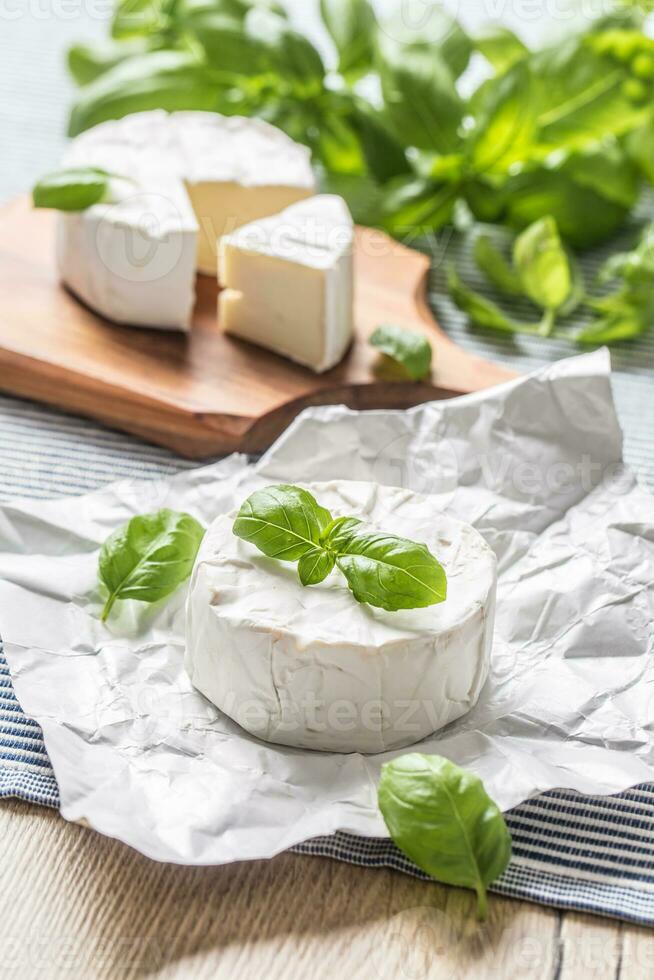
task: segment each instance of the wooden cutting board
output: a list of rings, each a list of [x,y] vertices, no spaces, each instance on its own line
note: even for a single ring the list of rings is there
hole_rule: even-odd
[[[356,339],[344,362],[321,376],[257,347],[221,334],[216,321],[216,281],[198,276],[198,295],[192,332],[188,335],[115,325],[90,311],[58,284],[54,258],[55,214],[33,210],[28,198],[21,198],[0,209],[0,388],[6,392],[33,399],[101,421],[197,460],[236,450],[255,451],[267,447],[298,413],[307,406],[340,403],[359,409],[401,408],[486,387],[511,378],[509,371],[471,356],[449,340],[436,323],[426,301],[429,259],[372,229],[356,229]],[[403,383],[366,342],[374,327],[389,322],[424,332],[434,346],[434,371],[429,383]]]

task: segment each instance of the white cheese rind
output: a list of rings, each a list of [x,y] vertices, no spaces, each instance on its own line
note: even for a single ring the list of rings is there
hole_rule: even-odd
[[[433,500],[404,490],[343,481],[308,487],[333,516],[356,515],[378,528],[426,543],[443,563],[449,577],[447,602],[429,608],[390,613],[357,603],[337,570],[321,585],[303,589],[294,566],[270,560],[231,533],[235,514],[220,517],[208,530],[194,570],[188,598],[186,668],[195,687],[249,733],[272,742],[327,751],[376,753],[413,744],[462,716],[476,704],[489,670],[497,578],[495,556],[476,530],[440,513]]]
[[[320,373],[331,368],[343,358],[354,334],[353,220],[344,201],[335,195],[320,195],[290,207],[279,214],[247,225],[220,240],[217,272],[225,288],[219,296],[218,317],[220,327],[226,332],[268,348]]]
[[[57,234],[57,261],[61,280],[92,309],[115,322],[146,327],[186,330],[190,329],[195,297],[195,264],[197,245],[197,224],[187,195],[182,185],[173,180],[158,185],[150,182],[148,191],[129,184],[122,184],[123,196],[118,203],[96,205],[81,213],[59,214]]]
[[[161,109],[129,115],[117,121],[105,122],[82,134],[73,141],[64,159],[64,166],[99,166],[113,173],[133,177],[146,187],[150,182],[172,178],[185,182],[200,230],[198,241],[198,271],[211,276],[216,276],[216,245],[218,238],[248,222],[272,214],[316,192],[309,150],[292,140],[280,130],[260,120],[207,112],[166,112]]]

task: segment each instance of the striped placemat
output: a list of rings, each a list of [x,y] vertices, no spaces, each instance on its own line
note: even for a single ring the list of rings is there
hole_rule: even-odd
[[[584,910],[654,925],[654,787],[641,787],[613,798],[589,798],[568,792],[552,792],[524,804],[507,815],[514,844],[514,860],[494,890],[502,894],[568,908]],[[18,496],[41,498],[87,492],[118,478],[157,478],[193,465],[164,451],[84,421],[12,399],[0,397],[0,498],[6,500]],[[34,803],[57,807],[58,791],[38,724],[24,716],[13,691],[7,665],[0,651],[0,797],[16,796]],[[305,843],[296,850],[368,866],[391,867],[416,876],[425,877],[388,840],[372,840],[341,833]]]

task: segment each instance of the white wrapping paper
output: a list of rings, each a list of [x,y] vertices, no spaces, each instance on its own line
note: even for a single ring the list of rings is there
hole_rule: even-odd
[[[294,844],[341,829],[367,836],[386,836],[375,802],[379,767],[389,756],[338,755],[272,746],[247,735],[193,690],[183,670],[184,589],[169,602],[150,607],[127,602],[109,629],[97,620],[103,602],[96,586],[97,549],[109,532],[134,514],[164,506],[188,510],[205,522],[241,502],[254,486],[272,482],[310,482],[336,478],[370,480],[436,494],[444,510],[476,526],[498,554],[501,573],[492,671],[476,710],[419,746],[421,751],[441,753],[479,774],[504,810],[547,789],[564,786],[592,794],[608,794],[654,778],[654,502],[622,466],[622,440],[611,397],[608,354],[601,352],[561,362],[539,373],[489,391],[404,412],[357,413],[336,406],[306,411],[254,468],[239,456],[156,483],[122,482],[82,498],[15,502],[0,509],[0,629],[18,696],[26,713],[40,721],[60,789],[62,814],[118,838],[159,860],[206,865],[271,856]]]

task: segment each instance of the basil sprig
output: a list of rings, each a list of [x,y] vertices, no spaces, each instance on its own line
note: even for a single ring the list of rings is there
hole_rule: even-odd
[[[430,375],[433,354],[431,345],[422,334],[394,325],[382,325],[375,330],[368,340],[370,344],[398,364],[404,373],[413,381],[422,381]]]
[[[469,888],[476,892],[478,917],[483,920],[487,915],[487,887],[504,872],[511,858],[511,838],[501,811],[488,795],[481,780],[442,757],[412,753],[383,765],[378,792],[378,803],[392,839],[409,858],[430,876],[445,884]]]
[[[310,147],[325,187],[339,187],[359,223],[379,225],[400,237],[436,230],[466,209],[477,219],[520,229],[549,214],[556,220],[561,236],[574,247],[589,247],[613,234],[637,203],[642,180],[654,180],[651,161],[654,42],[643,30],[645,4],[627,4],[538,50],[532,50],[506,28],[474,37],[435,0],[398,0],[389,16],[368,0],[321,0],[319,7],[332,50],[326,64],[312,41],[294,28],[279,0],[116,0],[110,40],[72,48],[68,65],[79,87],[70,120],[71,136],[103,121],[154,108],[203,110],[263,117]],[[490,75],[466,98],[458,82],[475,50],[487,59]],[[369,75],[371,97],[356,83]]]
[[[243,504],[233,527],[234,534],[256,547],[268,557],[297,563],[300,582],[305,586],[318,585],[337,567],[345,577],[356,601],[390,611],[426,607],[445,601],[448,593],[445,570],[424,544],[372,529],[355,517],[333,519],[309,492],[296,486],[278,485],[254,492]]]
[[[455,268],[448,269],[448,287],[454,303],[478,325],[506,332],[548,335],[554,333],[558,317],[570,315],[584,301],[585,287],[578,264],[562,241],[555,221],[550,215],[531,224],[514,241],[510,258],[489,233],[481,233],[475,240],[473,254],[478,267],[493,287],[504,296],[527,298],[543,314],[539,323],[518,322],[507,315],[498,304],[473,291],[461,279]]]
[[[109,593],[102,614],[102,622],[107,620],[117,600],[131,599],[151,603],[166,597],[190,576],[205,530],[201,524],[189,514],[163,509],[155,513],[136,516],[110,536],[102,547],[99,559],[99,579]]]

